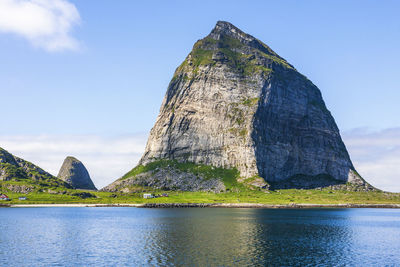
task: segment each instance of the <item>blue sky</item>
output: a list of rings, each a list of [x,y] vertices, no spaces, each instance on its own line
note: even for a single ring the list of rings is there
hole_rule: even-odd
[[[103,176],[104,171],[98,171],[99,166],[92,163],[95,183],[103,185],[117,178],[134,165],[143,150],[146,135],[153,125],[168,84],[176,67],[183,61],[195,42],[208,34],[218,20],[226,20],[266,43],[318,86],[340,129],[351,154],[352,143],[346,142],[360,136],[385,136],[389,130],[392,139],[399,140],[400,136],[392,133],[400,127],[400,84],[398,80],[400,76],[400,18],[400,2],[396,1],[198,1],[194,3],[187,1],[97,1],[0,0],[0,88],[3,126],[0,130],[0,145],[56,173],[64,155],[56,155],[57,164],[45,160],[46,149],[39,154],[25,148],[42,140],[44,148],[53,139],[54,144],[76,142],[60,151],[93,161],[103,152],[105,163],[107,154],[101,150],[105,142],[113,142],[118,139],[129,140],[128,147],[136,147],[119,159],[114,172]],[[48,13],[39,13],[32,9],[32,22],[23,23],[14,19],[2,20],[1,10],[11,9],[6,14],[17,12],[21,2],[42,6]],[[80,149],[79,141],[86,138],[100,140],[91,156]],[[385,186],[400,186],[396,173]],[[352,157],[355,164],[370,166],[372,162]],[[397,153],[400,144],[395,143],[384,147]],[[40,24],[34,14],[49,18]],[[115,154],[110,147],[109,155]],[[60,21],[60,10],[64,17]]]

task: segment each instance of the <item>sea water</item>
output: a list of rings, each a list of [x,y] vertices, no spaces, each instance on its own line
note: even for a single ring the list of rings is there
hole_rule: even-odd
[[[400,210],[392,209],[247,209],[225,208],[150,209],[138,208],[0,208],[0,266],[400,266]]]

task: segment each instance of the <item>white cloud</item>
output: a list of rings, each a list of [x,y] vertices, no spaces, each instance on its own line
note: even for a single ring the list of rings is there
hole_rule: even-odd
[[[74,26],[80,23],[80,16],[78,11],[74,5],[66,0],[0,0],[0,32],[11,33],[21,36],[29,40],[35,46],[43,48],[48,51],[75,50],[79,49],[79,44],[77,40],[71,36],[71,31]]]
[[[135,166],[143,153],[147,137],[145,134],[134,134],[136,135],[114,137],[84,136],[49,136],[45,135],[39,136],[0,136],[0,146],[16,156],[29,161],[39,166],[54,175],[57,175],[60,168],[66,156],[74,156],[83,162],[97,188],[101,188],[116,180]]]
[[[371,184],[381,189],[393,192],[400,192],[400,128],[394,128],[390,129],[386,129],[378,132],[369,131],[368,129],[357,129],[343,133],[343,138],[352,159],[355,167],[362,176]]]

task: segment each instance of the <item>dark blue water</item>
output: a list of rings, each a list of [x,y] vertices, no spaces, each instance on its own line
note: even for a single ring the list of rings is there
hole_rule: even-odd
[[[400,266],[400,210],[388,209],[309,209],[291,210],[199,208],[183,209],[96,208],[1,208],[0,213],[0,266],[204,266],[389,266]]]

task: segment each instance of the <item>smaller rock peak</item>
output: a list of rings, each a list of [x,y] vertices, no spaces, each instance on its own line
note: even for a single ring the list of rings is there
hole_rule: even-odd
[[[88,172],[83,163],[74,157],[68,155],[64,161],[62,166],[59,172],[58,177],[60,179],[71,185],[74,189],[82,189],[97,190],[93,183]]]

